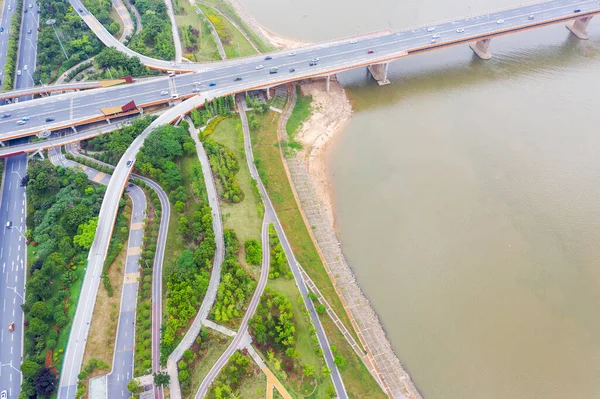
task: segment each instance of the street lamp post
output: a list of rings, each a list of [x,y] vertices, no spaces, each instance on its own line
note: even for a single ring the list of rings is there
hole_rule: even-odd
[[[70,59],[69,58],[57,33],[55,29],[54,25],[56,22],[56,20],[54,19],[48,19],[46,22],[47,25],[52,26],[52,27],[61,47],[62,50],[66,60]]]

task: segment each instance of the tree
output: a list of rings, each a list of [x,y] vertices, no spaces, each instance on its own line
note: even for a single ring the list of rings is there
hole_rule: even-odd
[[[32,317],[40,318],[40,319],[44,320],[48,320],[51,314],[46,303],[41,301],[37,301],[39,302],[35,302],[31,308],[30,313]]]
[[[134,395],[136,395],[140,393],[141,385],[138,379],[136,377],[128,382],[127,387],[128,391]]]
[[[303,369],[303,374],[305,377],[309,377],[314,375],[314,370],[313,366],[308,364],[304,364]]]
[[[174,206],[175,210],[179,213],[183,213],[185,209],[185,203],[181,201],[177,201]]]
[[[86,250],[90,248],[94,240],[95,235],[98,224],[98,217],[96,217],[91,219],[86,223],[79,225],[78,230],[78,235],[74,236],[73,242],[81,247]]]
[[[153,374],[154,378],[154,384],[161,387],[165,387],[169,385],[170,381],[170,377],[168,373],[164,372],[159,372],[161,373],[155,373]]]
[[[38,397],[48,397],[53,395],[56,389],[57,385],[57,380],[55,374],[48,368],[42,368],[38,374],[35,378],[35,389]]]
[[[41,366],[37,363],[31,360],[27,359],[21,365],[21,370],[25,378],[32,378],[36,376],[39,372],[41,370]]]
[[[321,304],[320,304],[316,306],[316,310],[318,314],[322,315],[326,310],[326,309],[325,305]]]

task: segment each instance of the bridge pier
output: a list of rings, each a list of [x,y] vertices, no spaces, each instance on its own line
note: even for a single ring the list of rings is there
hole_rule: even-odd
[[[366,66],[371,75],[377,82],[380,86],[389,84],[391,83],[388,78],[388,69],[389,63],[384,63],[380,64],[377,64]],[[329,90],[329,75],[328,77],[327,85]]]
[[[267,87],[266,90],[266,94],[267,100],[270,100],[271,98],[270,91],[271,87]]]
[[[480,58],[484,60],[488,60],[492,58],[492,54],[488,49],[491,38],[487,38],[485,39],[479,40],[475,42],[470,44],[470,47],[476,55]]]
[[[326,80],[326,92],[329,93],[330,91],[330,87],[331,75],[327,75]]]
[[[574,21],[567,23],[566,28],[573,34],[580,39],[585,40],[589,39],[587,32],[587,27],[593,16],[589,16],[574,20]]]
[[[29,158],[27,159],[32,159],[37,155],[39,156],[41,160],[44,160],[45,158],[43,152],[44,151],[39,149],[33,153],[27,157]]]

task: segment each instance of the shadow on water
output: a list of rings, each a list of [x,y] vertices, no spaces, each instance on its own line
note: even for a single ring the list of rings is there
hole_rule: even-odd
[[[501,42],[503,38],[499,38],[491,47],[494,57],[490,60],[481,60],[465,45],[409,57],[390,64],[389,77],[392,83],[380,88],[365,68],[345,72],[339,75],[339,79],[347,89],[354,107],[358,111],[374,109],[391,105],[416,95],[426,96],[443,91],[457,89],[517,78],[535,77],[540,74],[557,74],[592,62],[596,63],[600,57],[600,36],[585,43],[570,34],[560,43],[542,45],[529,43],[525,46],[498,46],[494,51],[494,44]]]

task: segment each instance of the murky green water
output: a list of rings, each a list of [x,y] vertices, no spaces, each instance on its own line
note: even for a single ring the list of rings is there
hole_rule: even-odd
[[[590,24],[591,40],[584,42],[572,38],[561,25],[492,40],[492,61],[475,60],[466,46],[413,57],[391,64],[391,85],[379,89],[362,69],[341,75],[357,113],[330,153],[330,166],[335,193],[337,225],[344,251],[364,290],[383,321],[390,340],[421,392],[428,398],[600,398],[600,19]],[[290,37],[318,40],[381,28],[409,26],[515,4],[507,0],[449,2],[374,0],[367,3],[336,0],[280,1],[244,0],[240,2],[267,27]]]

